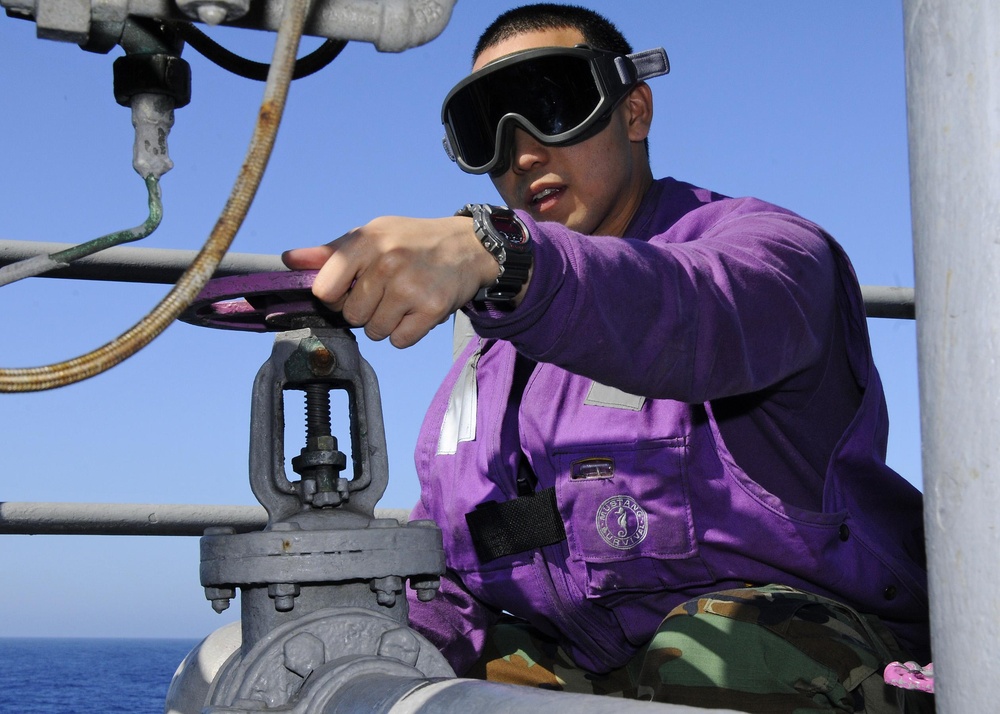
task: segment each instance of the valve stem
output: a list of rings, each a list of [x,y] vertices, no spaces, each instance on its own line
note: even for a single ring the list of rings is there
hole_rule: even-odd
[[[303,387],[306,394],[306,446],[301,450],[300,455],[292,459],[292,468],[303,477],[302,495],[315,507],[336,506],[349,499],[348,480],[337,476],[346,466],[346,455],[339,451],[337,439],[332,435],[330,421],[330,401],[329,388],[322,384],[310,384]]]

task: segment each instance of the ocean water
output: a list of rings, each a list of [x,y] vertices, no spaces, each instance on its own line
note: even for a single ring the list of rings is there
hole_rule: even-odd
[[[174,639],[72,639],[50,638],[0,638],[0,714],[162,714],[168,686],[178,665],[198,641]]]

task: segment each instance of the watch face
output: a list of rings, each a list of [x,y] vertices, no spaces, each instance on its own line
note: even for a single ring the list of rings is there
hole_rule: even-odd
[[[520,245],[527,242],[527,236],[522,229],[520,224],[513,215],[507,215],[492,213],[490,217],[492,224],[497,231],[501,232],[511,245]]]

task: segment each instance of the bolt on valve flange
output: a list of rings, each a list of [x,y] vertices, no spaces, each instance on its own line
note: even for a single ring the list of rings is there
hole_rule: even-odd
[[[440,530],[430,521],[413,521],[401,527],[394,519],[374,519],[364,527],[324,528],[303,529],[293,522],[280,523],[266,530],[252,533],[207,533],[201,540],[201,581],[214,605],[219,600],[234,597],[233,587],[264,586],[276,612],[289,612],[307,585],[333,585],[350,581],[366,583],[378,608],[395,608],[403,589],[403,580],[408,578],[419,599],[425,601],[433,597],[439,585],[438,575],[444,570],[444,556]],[[352,594],[351,604],[356,603],[357,595]]]

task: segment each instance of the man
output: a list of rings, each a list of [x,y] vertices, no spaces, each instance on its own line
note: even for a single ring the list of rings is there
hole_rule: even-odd
[[[478,334],[459,356],[428,411],[415,456],[423,492],[413,517],[434,518],[443,530],[449,569],[436,600],[411,605],[411,622],[441,648],[460,675],[751,711],[897,711],[895,699],[883,687],[880,670],[891,658],[928,658],[927,603],[919,493],[884,464],[887,420],[881,385],[871,357],[860,290],[844,252],[822,229],[785,210],[754,199],[732,199],[670,179],[653,180],[645,144],[654,113],[647,78],[667,71],[665,54],[633,53],[612,23],[587,9],[545,4],[511,10],[489,26],[475,49],[473,73],[450,93],[442,110],[449,150],[463,171],[489,174],[508,208],[469,206],[459,216],[433,220],[380,218],[322,247],[286,252],[291,268],[320,268],[312,292],[372,337],[407,347],[457,310],[466,313]]]

